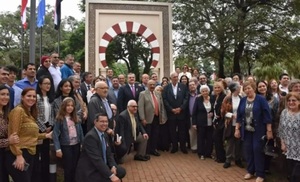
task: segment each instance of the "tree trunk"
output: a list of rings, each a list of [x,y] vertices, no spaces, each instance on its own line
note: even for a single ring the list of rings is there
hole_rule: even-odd
[[[224,69],[224,65],[225,49],[223,45],[222,48],[220,48],[219,56],[218,61],[219,67],[218,78],[225,78]]]
[[[239,63],[240,59],[242,56],[244,49],[245,44],[244,41],[239,42],[237,45],[235,45],[234,55],[233,66],[233,73],[241,73],[240,65]]]

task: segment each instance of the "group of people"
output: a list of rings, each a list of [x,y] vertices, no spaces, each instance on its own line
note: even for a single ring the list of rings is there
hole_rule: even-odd
[[[8,182],[9,174],[15,182],[22,181],[49,181],[50,145],[52,139],[57,157],[63,160],[64,182],[83,181],[120,181],[126,174],[126,170],[119,165],[125,162],[126,155],[135,150],[134,161],[148,161],[153,156],[160,157],[160,151],[169,151],[173,154],[179,151],[188,155],[188,149],[197,154],[201,160],[212,158],[219,163],[223,163],[224,168],[230,167],[233,159],[238,167],[243,167],[244,159],[247,164],[247,173],[243,179],[251,179],[255,174],[257,182],[264,182],[265,174],[269,169],[272,158],[262,152],[267,140],[272,144],[276,143],[275,138],[280,138],[280,145],[291,165],[290,182],[299,181],[298,171],[300,158],[298,152],[299,145],[300,89],[300,80],[289,80],[289,75],[285,73],[279,76],[280,85],[276,79],[256,81],[253,76],[248,76],[244,81],[240,74],[235,74],[230,77],[214,81],[213,85],[209,85],[207,75],[196,70],[189,70],[188,66],[184,65],[182,73],[179,68],[168,77],[163,77],[160,83],[156,73],[142,75],[140,83],[136,82],[135,74],[129,73],[126,80],[124,73],[115,77],[112,69],[107,69],[106,76],[101,75],[96,77],[90,72],[81,72],[81,64],[74,61],[74,56],[67,55],[63,65],[59,66],[59,56],[56,52],[48,56],[43,56],[37,72],[35,65],[31,63],[25,65],[24,78],[15,82],[18,69],[13,66],[0,67],[0,170],[1,177],[0,182]],[[36,171],[41,171],[41,175],[36,175]]]

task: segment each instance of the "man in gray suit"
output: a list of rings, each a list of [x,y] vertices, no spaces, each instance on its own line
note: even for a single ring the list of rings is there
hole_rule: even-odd
[[[160,155],[157,151],[157,146],[159,134],[159,124],[164,124],[167,120],[165,108],[164,107],[162,98],[160,93],[153,91],[155,90],[156,82],[153,80],[149,80],[147,84],[147,86],[148,90],[142,91],[139,96],[138,107],[138,111],[141,122],[144,126],[148,135],[149,135],[149,139],[147,149],[147,154],[150,154],[156,156],[160,156]]]
[[[108,99],[111,104],[113,104],[117,105],[118,94],[120,87],[120,86],[119,82],[118,77],[113,77],[112,80],[112,87],[109,87],[108,95]]]

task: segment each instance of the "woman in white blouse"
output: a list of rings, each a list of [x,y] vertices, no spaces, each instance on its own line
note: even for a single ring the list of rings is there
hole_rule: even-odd
[[[295,92],[291,92],[287,94],[286,99],[286,108],[281,112],[279,125],[278,132],[278,136],[280,137],[281,141],[281,148],[287,159],[290,163],[292,168],[290,176],[290,182],[299,182],[300,180],[300,124],[300,95]]]
[[[38,111],[37,124],[39,128],[39,132],[42,133],[48,133],[52,131],[53,123],[53,116],[51,113],[51,102],[53,101],[50,96],[50,92],[51,84],[50,78],[46,76],[41,76],[38,81],[38,84],[36,92],[37,92],[37,105]],[[36,160],[38,161],[39,155],[41,158],[41,173],[42,178],[46,181],[49,181],[50,176],[49,175],[49,171],[50,157],[49,153],[50,149],[50,139],[39,140],[37,147],[37,151]]]

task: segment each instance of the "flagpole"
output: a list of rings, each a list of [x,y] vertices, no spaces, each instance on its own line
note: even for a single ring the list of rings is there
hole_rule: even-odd
[[[60,53],[60,26],[58,29],[58,50],[57,51],[59,55]]]
[[[24,65],[24,28],[22,24],[21,26],[21,69],[23,69]]]
[[[40,59],[41,59],[42,55],[42,49],[43,43],[42,45],[43,39],[43,27],[40,27],[40,51],[39,49],[40,53]],[[41,60],[40,60],[40,61],[41,61]]]
[[[35,65],[35,37],[36,21],[35,17],[36,9],[36,0],[31,0],[30,11],[30,46],[29,59],[30,57],[29,61],[30,63],[34,63]]]

